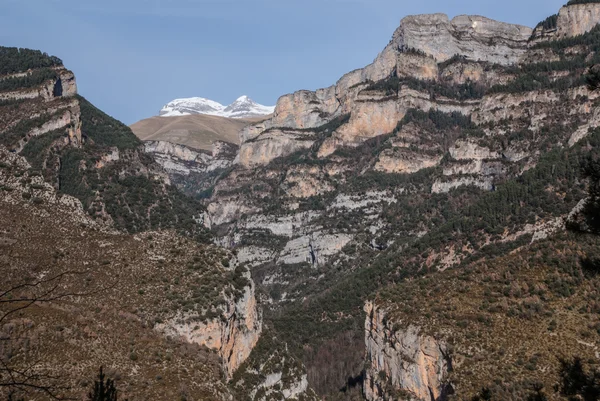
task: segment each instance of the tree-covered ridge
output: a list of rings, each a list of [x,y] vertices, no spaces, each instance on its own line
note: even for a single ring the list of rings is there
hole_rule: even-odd
[[[11,77],[0,81],[0,92],[5,91],[12,91],[20,89],[31,88],[36,87],[44,83],[44,82],[58,78],[58,73],[53,69],[44,67],[44,68],[35,70],[23,77]]]
[[[130,128],[121,122],[111,117],[94,106],[84,98],[79,96],[79,100],[81,111],[82,128],[83,134],[93,141],[96,145],[104,147],[115,147],[121,150],[132,149],[141,145],[141,141],[137,138]]]
[[[540,22],[536,25],[536,29],[541,28],[545,31],[548,30],[556,29],[557,28],[558,18],[558,14],[555,14],[548,17],[544,20]]]
[[[60,169],[49,174],[59,180],[59,191],[79,198],[90,214],[101,218],[106,212],[118,226],[132,233],[141,231],[173,228],[192,236],[205,236],[205,230],[196,223],[196,219],[203,213],[204,207],[197,201],[183,194],[157,176],[162,173],[151,157],[142,152],[140,147],[141,143],[128,127],[104,113],[82,97],[78,97],[81,110],[82,134],[84,138],[83,148],[52,149],[51,144],[47,151],[46,160],[58,157]],[[115,147],[118,151],[118,159],[99,168],[97,163],[108,154],[114,153]],[[27,146],[32,148],[34,142],[44,141],[41,136]],[[34,156],[25,149],[25,155]]]
[[[182,194],[169,184],[164,173],[152,158],[143,152],[140,141],[127,126],[99,110],[82,97],[65,99],[58,97],[49,102],[40,102],[37,98],[0,102],[0,115],[5,123],[0,133],[0,143],[13,151],[19,151],[30,163],[33,170],[55,186],[60,192],[74,196],[82,202],[86,211],[95,217],[112,219],[117,227],[133,232],[155,229],[176,229],[189,235],[203,237],[207,232],[195,222],[205,209],[200,203]],[[36,85],[50,78],[56,78],[56,71],[44,66],[25,75],[0,80],[0,88],[4,90],[19,90]],[[61,117],[70,114],[71,124],[60,129],[34,136],[29,135]],[[74,132],[81,128],[83,143],[71,144],[67,133],[68,129]],[[82,126],[75,126],[79,117]]]
[[[600,304],[600,292],[598,288],[598,251],[599,239],[589,235],[560,234],[560,236],[524,247],[519,251],[468,265],[463,268],[424,276],[392,286],[381,292],[377,302],[386,310],[390,328],[397,332],[409,325],[421,327],[424,334],[447,340],[452,350],[452,361],[463,361],[452,373],[450,381],[460,392],[461,398],[466,400],[482,387],[488,387],[496,400],[525,399],[535,382],[543,386],[546,394],[552,394],[560,386],[561,360],[569,360],[577,354],[589,361],[594,360],[594,351],[576,340],[582,338],[593,344],[600,338],[600,322],[597,311]],[[452,333],[451,339],[441,333]],[[598,364],[594,361],[590,367],[597,368]],[[556,394],[552,399],[565,399]],[[473,353],[467,351],[474,348],[479,351]]]
[[[405,78],[398,78],[395,75],[383,80],[371,83],[364,91],[382,91],[388,96],[397,95],[399,90],[405,85],[411,89],[423,92],[429,92],[435,98],[436,96],[449,98],[450,99],[463,101],[473,99],[481,99],[485,93],[484,88],[476,83],[469,81],[463,84],[451,84],[434,81],[428,81],[409,77]]]
[[[370,242],[370,237],[363,234],[367,229],[361,222],[361,212],[349,211],[333,215],[329,213],[313,223],[340,232],[357,232],[357,241],[345,249],[342,264],[326,264],[308,273],[300,268],[301,273],[315,279],[315,283],[306,285],[306,277],[297,288],[284,287],[287,294],[301,294],[308,299],[303,305],[288,304],[274,316],[269,316],[281,338],[293,345],[290,349],[320,349],[327,341],[346,336],[362,323],[360,312],[364,302],[389,282],[402,282],[436,270],[439,262],[427,260],[434,255],[447,253],[450,246],[464,259],[461,268],[482,259],[494,259],[531,242],[532,234],[525,234],[514,240],[502,240],[507,233],[517,232],[527,224],[534,224],[567,214],[585,194],[585,182],[580,174],[580,165],[590,154],[597,155],[600,150],[600,131],[571,148],[561,148],[543,155],[537,166],[527,171],[522,175],[497,184],[493,192],[485,192],[472,187],[463,187],[446,194],[430,194],[430,187],[437,173],[435,168],[422,170],[415,174],[385,174],[373,171],[348,178],[342,191],[349,191],[352,186],[359,194],[374,190],[406,188],[411,191],[405,196],[396,196],[397,202],[384,206],[380,221],[386,225],[385,233],[377,240],[391,245],[380,253],[361,245]],[[413,111],[407,114],[406,123],[417,124],[418,131],[431,125],[438,133],[451,131],[452,127],[463,126],[466,131],[473,128],[467,119],[441,113]],[[359,172],[365,167],[361,159],[376,153],[377,141],[372,140],[357,148],[344,150]],[[318,210],[318,205],[328,205],[337,194],[332,193],[300,201],[301,210]],[[317,377],[325,372],[311,362],[311,352],[299,351],[299,355]],[[422,230],[426,234],[419,238],[411,234]],[[273,286],[274,298],[281,287]],[[289,279],[293,282],[295,277],[290,274]]]
[[[49,54],[37,50],[25,49],[13,47],[6,47],[0,46],[0,75],[10,74],[14,73],[23,72],[33,69],[56,67],[62,66],[63,64],[62,60],[57,57],[48,55]]]

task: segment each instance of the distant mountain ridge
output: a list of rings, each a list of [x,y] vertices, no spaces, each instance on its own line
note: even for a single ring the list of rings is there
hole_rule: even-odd
[[[228,106],[223,105],[215,101],[199,97],[176,99],[165,105],[160,111],[159,116],[168,117],[200,114],[224,117],[233,118],[249,118],[265,116],[272,114],[275,110],[275,106],[265,106],[257,103],[247,96],[241,96]]]

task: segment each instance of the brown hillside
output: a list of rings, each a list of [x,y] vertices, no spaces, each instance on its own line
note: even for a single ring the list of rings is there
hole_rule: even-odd
[[[184,145],[194,148],[208,150],[212,150],[212,144],[216,141],[222,141],[237,144],[239,144],[239,131],[246,126],[258,120],[254,119],[232,119],[223,117],[202,115],[187,115],[189,116],[166,117],[152,117],[140,121],[130,126],[136,136],[143,140],[161,140]]]

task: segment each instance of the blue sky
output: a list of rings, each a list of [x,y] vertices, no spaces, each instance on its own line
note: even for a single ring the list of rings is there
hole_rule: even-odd
[[[281,95],[301,89],[314,89],[332,85],[342,74],[370,63],[388,42],[402,17],[412,14],[443,12],[451,16],[462,14],[477,14],[503,21],[531,26],[557,11],[567,0],[507,0],[501,1],[473,0],[129,0],[0,0],[0,45],[40,49],[63,59],[65,65],[76,73],[80,93],[106,112],[128,124],[156,114],[163,104],[175,98],[197,96],[205,97],[228,104],[244,93],[262,104],[273,105]]]

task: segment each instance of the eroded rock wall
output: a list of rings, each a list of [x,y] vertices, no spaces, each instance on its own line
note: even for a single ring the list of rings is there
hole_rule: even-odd
[[[423,333],[419,327],[412,326],[404,327],[391,320],[384,309],[368,301],[365,306],[365,311],[367,315],[365,325],[366,361],[367,368],[365,373],[364,394],[367,400],[372,401],[403,400],[418,400],[422,401],[441,400],[447,390],[444,381],[451,367],[446,343]]]
[[[180,315],[165,323],[157,325],[156,329],[170,335],[178,337],[188,342],[204,346],[217,351],[222,360],[225,373],[230,377],[247,358],[258,341],[262,331],[262,314],[257,305],[254,282],[250,281],[250,285],[244,288],[243,296],[239,300],[230,299],[219,317],[205,322],[186,322],[184,316]]]

